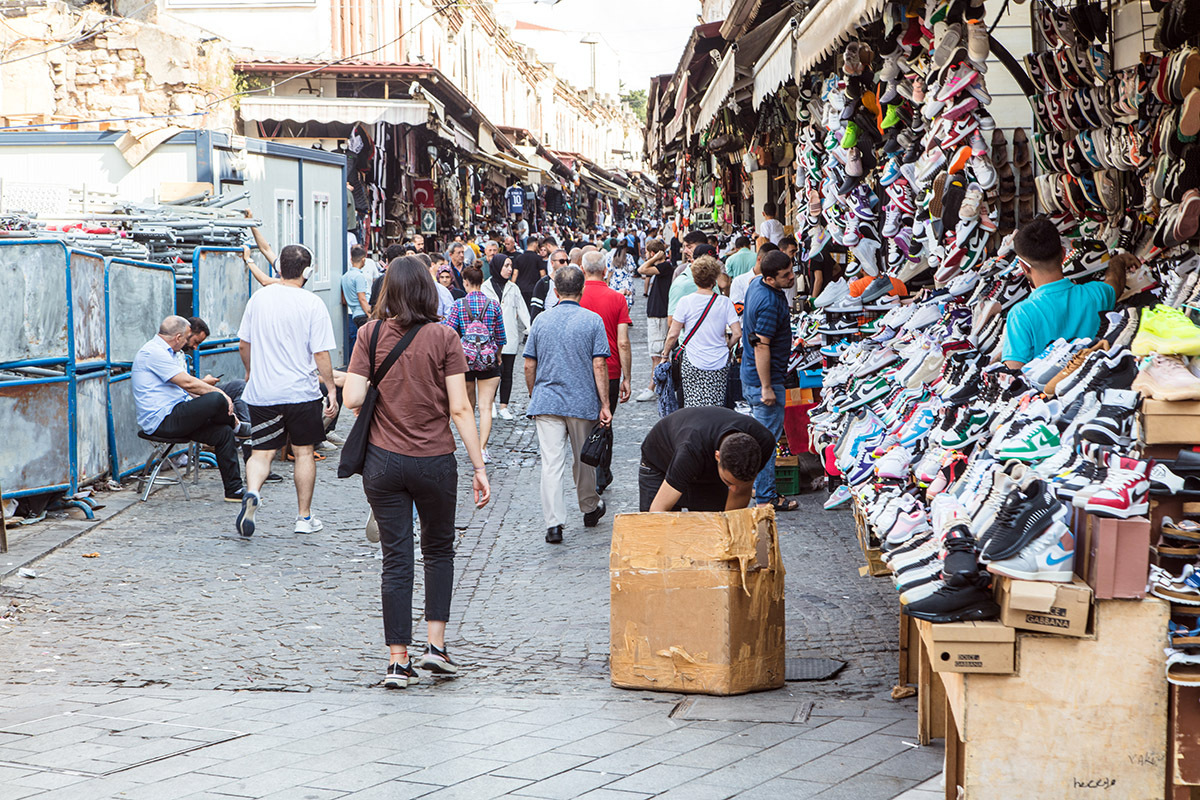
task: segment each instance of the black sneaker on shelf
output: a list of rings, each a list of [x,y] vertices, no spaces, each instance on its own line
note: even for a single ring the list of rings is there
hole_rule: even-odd
[[[417,668],[439,674],[449,675],[458,673],[458,665],[450,659],[447,651],[428,644],[425,653],[418,658],[415,664]]]
[[[1005,501],[998,512],[995,521],[980,538],[985,542],[982,547],[981,559],[991,562],[1011,558],[1058,519],[1067,516],[1066,508],[1048,491],[1046,483],[1040,479],[1032,482],[1026,487],[1014,490]]]
[[[988,620],[998,617],[1000,609],[987,585],[986,577],[981,577],[977,582],[954,586],[948,582],[929,596],[902,606],[903,613],[914,618],[939,623]]]
[[[393,663],[388,666],[384,681],[384,687],[391,689],[402,689],[418,683],[420,679],[413,668],[411,660],[407,664]]]
[[[1134,413],[1138,398],[1137,392],[1107,388],[1101,397],[1101,407],[1094,418],[1080,426],[1078,435],[1081,439],[1103,445],[1128,444],[1131,435]]]

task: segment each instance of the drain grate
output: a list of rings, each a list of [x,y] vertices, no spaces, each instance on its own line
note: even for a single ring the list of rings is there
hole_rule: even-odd
[[[785,675],[785,681],[817,681],[829,679],[837,674],[846,664],[845,662],[827,658],[795,658],[786,660]]]
[[[190,752],[247,735],[237,731],[74,712],[68,712],[22,723],[0,727],[0,765],[87,777],[102,777],[156,761]]]

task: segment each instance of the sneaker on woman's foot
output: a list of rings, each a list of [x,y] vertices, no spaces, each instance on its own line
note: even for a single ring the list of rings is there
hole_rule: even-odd
[[[509,421],[513,420],[514,416],[508,407],[504,406],[499,408],[498,414],[499,418]]]
[[[323,529],[323,524],[319,519],[311,515],[307,517],[297,517],[294,528],[294,533],[299,534],[311,534],[319,532]]]
[[[421,669],[440,674],[457,674],[458,666],[450,658],[447,651],[428,644],[424,654],[417,659],[416,666]]]
[[[393,663],[388,666],[384,681],[384,687],[391,689],[402,689],[418,683],[420,679],[414,669],[411,660],[407,664]]]
[[[654,400],[657,398],[657,394],[652,389],[646,388],[641,391],[636,398],[636,402],[646,402]]]

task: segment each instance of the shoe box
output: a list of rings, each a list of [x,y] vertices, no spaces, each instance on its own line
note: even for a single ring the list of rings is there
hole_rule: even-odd
[[[1093,592],[1088,584],[1077,577],[1070,583],[1055,583],[1021,580],[998,576],[995,581],[996,600],[1001,609],[1000,620],[1003,625],[1017,629],[1068,636],[1082,637],[1090,635]]]
[[[1076,549],[1075,572],[1093,589],[1096,599],[1144,599],[1149,568],[1152,537],[1152,523],[1146,518],[1115,519],[1080,513],[1082,524],[1076,527]]]
[[[936,624],[920,620],[919,625],[923,648],[927,651],[931,667],[935,672],[993,674],[1015,674],[1016,636],[1013,628],[996,621],[946,623]]]
[[[726,695],[783,687],[785,674],[784,569],[779,548],[773,509],[767,506],[720,513],[697,512],[620,514],[615,517],[610,555],[611,604],[610,631],[610,666],[612,683],[620,688]]]
[[[1200,441],[1200,401],[1163,401],[1144,398],[1139,416],[1142,442],[1149,445],[1164,444],[1177,444],[1192,445]]]

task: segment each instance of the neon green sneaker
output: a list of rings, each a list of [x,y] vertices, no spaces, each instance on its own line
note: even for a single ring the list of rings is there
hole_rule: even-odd
[[[847,123],[846,129],[840,144],[843,149],[849,149],[855,146],[858,141],[859,129],[856,122],[851,121]]]
[[[891,104],[887,106],[887,111],[881,123],[881,129],[886,130],[900,123],[902,119],[899,113],[899,106],[895,104]]]
[[[1137,333],[1130,346],[1136,356],[1146,356],[1152,353],[1184,355],[1200,355],[1200,329],[1189,320],[1187,316],[1177,309],[1161,304],[1142,313]]]

